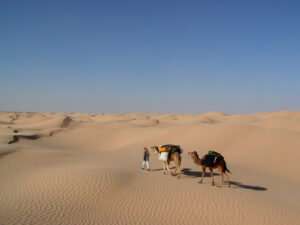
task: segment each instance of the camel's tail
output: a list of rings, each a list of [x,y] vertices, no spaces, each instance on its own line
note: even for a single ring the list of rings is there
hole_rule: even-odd
[[[224,165],[223,172],[225,173],[227,170],[230,174],[232,172],[227,168],[226,163],[224,160]]]

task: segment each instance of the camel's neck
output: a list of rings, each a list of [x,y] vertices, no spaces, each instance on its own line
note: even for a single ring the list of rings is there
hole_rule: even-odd
[[[161,154],[158,150],[156,153],[158,156],[159,158]]]
[[[194,159],[194,163],[200,165],[201,165],[202,159],[201,159],[198,157]]]

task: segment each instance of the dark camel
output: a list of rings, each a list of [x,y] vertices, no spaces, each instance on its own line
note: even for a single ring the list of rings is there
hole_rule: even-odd
[[[230,187],[229,177],[228,172],[231,173],[227,167],[223,156],[222,155],[218,155],[220,156],[217,156],[216,160],[213,166],[209,167],[211,178],[212,176],[212,183],[213,187],[215,185],[214,180],[213,169],[214,169],[218,168],[221,175],[221,186],[224,182],[224,178],[223,174],[225,174],[227,178],[228,183],[228,187]],[[194,163],[202,167],[202,179],[198,182],[202,184],[203,180],[207,166],[203,165],[202,164],[203,161],[205,156],[200,159],[196,151],[195,151],[187,153],[192,156],[190,157],[193,159]]]

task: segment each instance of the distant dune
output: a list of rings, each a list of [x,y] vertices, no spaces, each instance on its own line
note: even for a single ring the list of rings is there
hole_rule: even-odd
[[[148,114],[144,113],[126,114],[78,114],[56,113],[12,113],[0,112],[0,224],[174,224],[224,224],[273,224],[300,224],[300,112],[282,111],[281,112],[240,115],[231,115],[215,112],[200,114]],[[195,165],[187,153],[196,150],[201,157],[211,149],[223,154],[230,170],[231,188],[211,186],[211,178],[206,176],[203,184],[198,184],[201,175],[200,168]],[[183,174],[180,180],[168,175],[162,175],[162,164],[152,152],[150,156],[151,171],[141,171],[142,147],[158,146],[169,143],[181,145],[184,150],[182,157]],[[218,170],[214,180],[219,184]]]

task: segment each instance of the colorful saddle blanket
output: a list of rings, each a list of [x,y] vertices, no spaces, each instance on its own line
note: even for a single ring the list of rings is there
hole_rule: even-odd
[[[161,146],[160,151],[163,152],[170,152],[172,154],[174,152],[178,152],[180,155],[183,151],[184,150],[180,147],[182,146],[176,145],[166,144],[168,145],[165,145]]]

